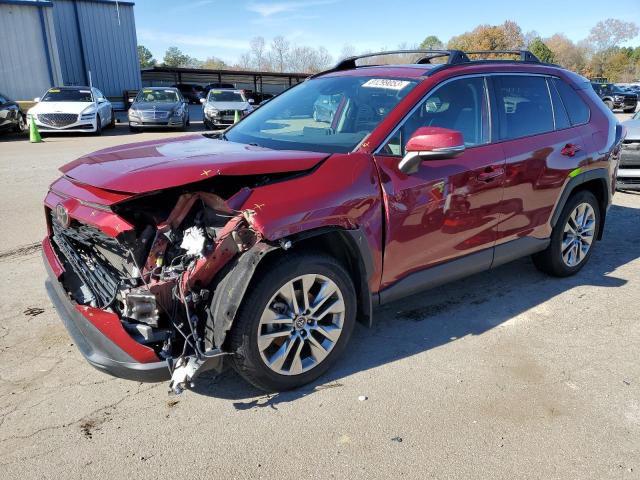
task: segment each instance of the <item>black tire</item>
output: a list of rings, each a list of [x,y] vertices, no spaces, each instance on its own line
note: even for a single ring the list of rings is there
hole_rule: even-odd
[[[102,128],[101,119],[99,115],[97,115],[96,118],[96,129],[94,133],[95,136],[100,136],[102,133]]]
[[[186,127],[190,127],[190,117],[187,113],[187,116]]]
[[[622,110],[625,112],[623,113],[634,113],[636,110],[635,106],[634,108],[630,108]]]
[[[317,253],[303,253],[286,255],[258,272],[252,282],[237,314],[236,319],[227,339],[232,356],[232,365],[249,383],[265,391],[284,391],[296,388],[313,381],[326,372],[344,351],[354,327],[357,307],[355,291],[350,276],[342,265],[332,257]],[[316,274],[324,276],[334,282],[342,293],[345,309],[342,331],[333,348],[325,358],[313,368],[297,375],[282,375],[270,369],[262,359],[258,346],[258,328],[261,316],[269,301],[283,285],[294,278],[306,274]]]
[[[614,109],[614,103],[610,100],[605,100],[604,103],[607,107],[609,110],[613,111]]]
[[[139,133],[140,131],[140,129],[136,127],[134,127],[130,125],[129,124],[129,129],[131,133]]]
[[[13,127],[13,131],[17,133],[22,133],[26,131],[27,129],[27,125],[25,117],[21,114],[19,114],[18,119],[18,121],[15,127]]]
[[[599,205],[595,196],[589,191],[583,190],[571,196],[564,207],[560,216],[551,234],[551,241],[549,245],[544,251],[534,254],[532,258],[534,265],[543,272],[556,277],[565,277],[573,275],[580,271],[588,261],[593,251],[596,241],[596,237],[599,231],[601,223],[601,214]],[[570,266],[563,260],[562,253],[562,244],[564,235],[564,231],[570,216],[577,206],[586,202],[592,207],[595,214],[595,226],[593,238],[590,248],[579,263],[574,266]]]
[[[111,120],[108,127],[110,129],[114,129],[116,126],[116,118],[114,110],[112,108],[111,113]]]
[[[213,124],[208,121],[209,120],[204,120],[203,123],[206,130],[213,130]]]

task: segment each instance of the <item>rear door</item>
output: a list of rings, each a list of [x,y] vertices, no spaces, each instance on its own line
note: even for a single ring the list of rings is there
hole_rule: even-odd
[[[482,250],[486,253],[483,267],[488,268],[491,264],[501,204],[505,162],[502,147],[491,143],[489,103],[485,76],[455,77],[435,87],[414,109],[376,153],[375,160],[379,168],[386,213],[386,231],[382,289],[391,285],[409,273],[420,270]],[[423,161],[417,173],[408,176],[397,169],[406,143],[416,129],[423,126],[441,127],[460,131],[464,136],[466,152],[454,159]]]
[[[554,78],[541,75],[511,74],[501,74],[490,76],[495,100],[497,134],[506,159],[504,186],[504,197],[501,209],[502,219],[498,227],[497,245],[527,236],[542,239],[548,238],[551,234],[550,217],[569,174],[585,160],[587,151],[582,134],[582,126],[571,124],[554,83]]]

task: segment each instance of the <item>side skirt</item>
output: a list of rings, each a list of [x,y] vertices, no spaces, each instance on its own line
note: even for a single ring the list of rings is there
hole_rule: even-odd
[[[525,237],[478,252],[426,269],[410,274],[389,287],[379,292],[378,297],[380,305],[392,302],[401,298],[451,282],[505,264],[522,257],[542,251],[549,245],[551,239],[539,239],[528,237]]]

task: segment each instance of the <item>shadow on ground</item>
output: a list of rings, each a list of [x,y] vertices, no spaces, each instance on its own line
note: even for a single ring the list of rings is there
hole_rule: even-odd
[[[294,391],[267,395],[244,382],[233,370],[229,369],[217,377],[205,373],[197,379],[194,391],[199,394],[234,400],[234,406],[240,410],[263,407],[277,408],[278,404],[290,402],[323,389],[341,386],[340,380],[354,373],[367,370],[435,348],[469,335],[479,335],[548,300],[577,286],[588,285],[604,288],[614,288],[624,285],[627,281],[616,277],[616,269],[640,257],[640,209],[614,205],[609,211],[604,240],[597,245],[587,266],[577,276],[561,279],[551,278],[537,271],[528,257],[498,268],[404,299],[376,310],[373,328],[368,329],[360,325],[355,329],[346,353],[329,371],[314,383]]]

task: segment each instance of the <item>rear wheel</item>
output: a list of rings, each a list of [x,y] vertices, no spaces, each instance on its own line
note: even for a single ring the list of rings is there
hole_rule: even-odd
[[[112,108],[111,113],[111,118],[108,129],[109,128],[112,129],[116,127],[116,118],[115,113]]]
[[[553,276],[564,277],[577,273],[587,262],[591,256],[595,239],[600,227],[601,216],[597,199],[590,191],[582,191],[571,197],[565,206],[552,233],[550,245],[542,252],[533,255],[533,261],[538,269]]]
[[[233,353],[233,365],[244,378],[257,387],[269,391],[283,391],[298,387],[315,380],[329,368],[344,350],[354,328],[356,312],[356,300],[354,288],[349,275],[338,261],[331,257],[319,254],[288,255],[272,268],[263,270],[253,281],[253,286],[244,300],[230,335],[230,346]]]
[[[131,133],[137,133],[141,130],[139,128],[129,125],[129,129]]]

